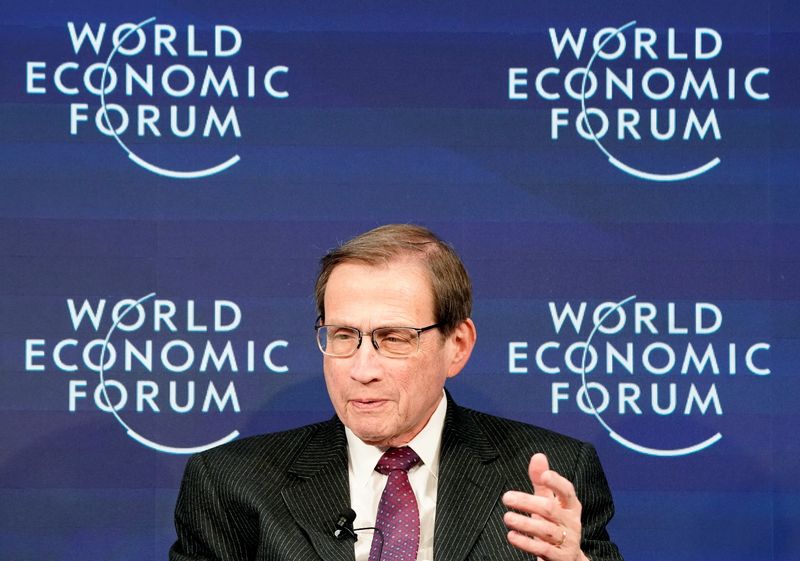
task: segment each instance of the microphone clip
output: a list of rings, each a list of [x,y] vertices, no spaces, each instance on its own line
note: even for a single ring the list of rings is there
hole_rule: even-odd
[[[334,537],[341,540],[350,538],[357,542],[358,538],[353,527],[353,523],[356,517],[356,512],[350,508],[340,514],[335,525],[335,529],[333,533]]]

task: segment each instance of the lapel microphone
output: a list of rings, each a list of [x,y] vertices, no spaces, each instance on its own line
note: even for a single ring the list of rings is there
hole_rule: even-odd
[[[355,541],[358,539],[353,528],[353,522],[356,517],[356,512],[351,508],[349,508],[341,513],[338,518],[335,525],[335,530],[332,535],[338,539],[344,539],[350,537]]]
[[[378,534],[380,540],[379,545],[378,556],[379,560],[382,554],[384,539],[382,531],[376,527],[371,527],[353,528],[353,523],[356,517],[356,513],[352,508],[348,508],[339,515],[335,525],[333,536],[337,539],[341,540],[351,538],[354,542],[358,540],[357,532],[363,530],[372,530]]]

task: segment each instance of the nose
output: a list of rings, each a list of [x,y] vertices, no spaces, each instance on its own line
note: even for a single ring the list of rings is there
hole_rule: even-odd
[[[373,343],[370,339],[365,337],[362,343],[353,356],[349,357],[350,365],[349,374],[351,378],[363,384],[367,384],[381,378],[381,357]]]

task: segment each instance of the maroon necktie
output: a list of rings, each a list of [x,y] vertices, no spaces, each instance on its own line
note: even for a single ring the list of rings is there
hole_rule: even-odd
[[[406,472],[421,460],[410,447],[389,448],[380,459],[375,469],[380,473],[389,476],[380,501],[375,525],[378,530],[373,537],[369,561],[416,561],[419,547],[419,539],[420,523],[418,506]]]

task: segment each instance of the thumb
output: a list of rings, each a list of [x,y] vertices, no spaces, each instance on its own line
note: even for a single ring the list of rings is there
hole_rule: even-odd
[[[529,466],[529,476],[534,489],[534,494],[540,496],[552,496],[552,491],[544,484],[542,476],[545,472],[549,470],[549,464],[546,456],[540,452],[532,456]]]

